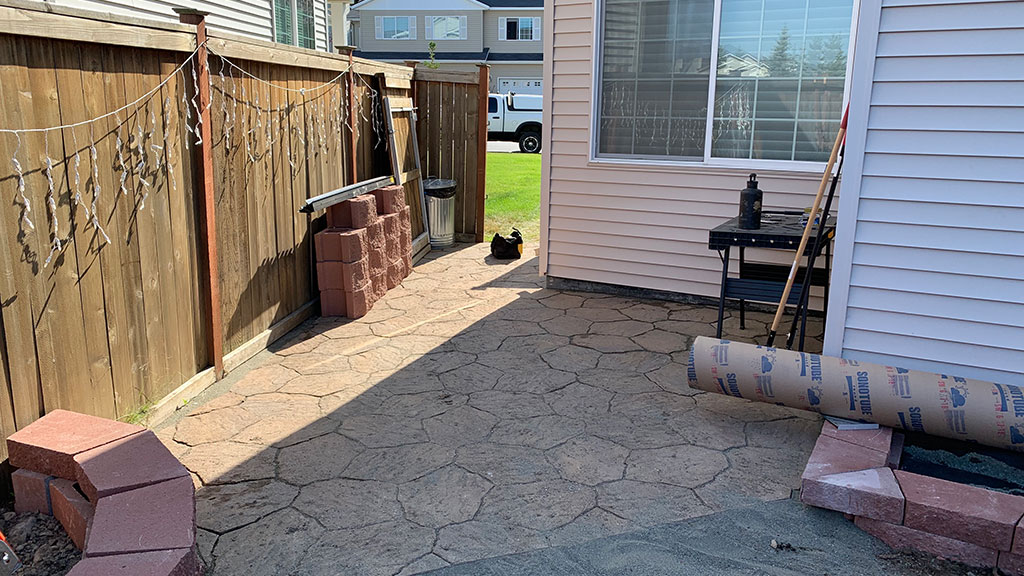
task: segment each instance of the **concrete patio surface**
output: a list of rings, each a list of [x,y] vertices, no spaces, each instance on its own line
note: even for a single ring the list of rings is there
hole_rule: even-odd
[[[693,336],[714,334],[714,308],[544,289],[535,258],[509,263],[491,261],[486,244],[433,253],[360,321],[313,318],[182,409],[157,433],[195,477],[201,552],[214,576],[412,574],[478,560],[588,542],[790,497],[821,427],[817,415],[695,391],[686,385],[685,364]],[[742,332],[735,312],[724,321],[727,336],[748,341],[765,333],[769,315],[752,311]]]

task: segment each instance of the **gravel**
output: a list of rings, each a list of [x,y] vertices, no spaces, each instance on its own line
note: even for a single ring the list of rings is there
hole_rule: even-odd
[[[58,521],[54,517],[33,513],[18,513],[0,508],[0,528],[24,566],[21,570],[17,572],[18,576],[63,576],[81,559],[81,553],[74,545]]]

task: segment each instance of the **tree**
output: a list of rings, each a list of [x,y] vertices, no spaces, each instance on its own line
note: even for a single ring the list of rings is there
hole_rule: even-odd
[[[767,59],[765,63],[769,69],[770,75],[774,77],[787,76],[794,76],[798,68],[798,62],[790,53],[790,35],[787,26],[784,26],[780,33],[772,52]]]
[[[424,62],[424,64],[427,68],[434,69],[440,69],[440,64],[436,60],[436,42],[430,41],[428,45],[429,60]]]

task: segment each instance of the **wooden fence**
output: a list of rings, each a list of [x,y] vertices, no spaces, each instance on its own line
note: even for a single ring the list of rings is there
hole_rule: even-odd
[[[412,68],[321,53],[221,34],[208,38],[211,142],[199,141],[197,94],[200,76],[192,77],[195,27],[161,24],[11,0],[0,6],[0,129],[27,129],[69,125],[93,119],[157,91],[117,115],[59,130],[0,134],[0,383],[0,430],[4,437],[53,409],[64,408],[111,418],[131,417],[157,402],[160,415],[215,380],[210,340],[222,332],[225,368],[232,369],[318,310],[312,235],[324,225],[322,215],[297,212],[304,200],[352,182],[391,173],[381,103],[385,95],[411,97],[412,86],[425,85],[419,127],[435,119],[429,94],[445,75],[417,82]],[[469,121],[460,129],[420,140],[425,163],[452,153],[467,160],[442,176],[466,174],[459,233],[483,229],[464,209],[482,207],[482,185],[470,177],[483,157],[467,161],[482,135]],[[206,191],[198,177],[204,148],[212,158],[218,276],[208,277],[202,209]],[[423,231],[417,190],[407,192],[417,231]],[[219,293],[221,324],[213,327],[209,308]],[[474,119],[478,111],[466,100],[459,114]],[[465,79],[453,72],[451,86]]]
[[[489,79],[487,67],[481,67],[479,74],[468,72],[445,72],[421,68],[416,68],[416,80],[413,87],[414,100],[420,112],[418,136],[422,170],[425,176],[454,179],[459,183],[455,209],[455,231],[458,241],[482,242],[484,232],[484,196],[486,160],[486,115]]]

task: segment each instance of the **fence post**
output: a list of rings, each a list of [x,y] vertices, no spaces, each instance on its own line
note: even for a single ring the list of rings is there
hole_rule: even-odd
[[[203,193],[203,201],[199,203],[200,215],[200,237],[205,251],[206,273],[208,280],[208,313],[207,350],[214,364],[216,379],[220,380],[224,376],[223,357],[223,333],[219,283],[219,278],[212,157],[212,133],[210,107],[211,98],[208,62],[207,40],[205,19],[207,12],[191,9],[175,8],[181,23],[196,25],[196,36],[197,54],[193,64],[197,70],[201,128],[201,144],[196,147],[198,156],[199,180]]]
[[[484,238],[485,210],[486,184],[487,142],[487,130],[489,87],[489,65],[479,64],[479,84],[478,89],[479,95],[478,110],[477,191],[476,242],[483,242]]]

